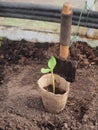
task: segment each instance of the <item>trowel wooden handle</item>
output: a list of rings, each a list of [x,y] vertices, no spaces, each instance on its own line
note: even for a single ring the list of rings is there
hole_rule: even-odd
[[[68,3],[64,3],[62,11],[61,22],[60,38],[60,58],[61,58],[65,60],[68,58],[69,52],[70,39],[71,33],[72,18],[72,6]]]

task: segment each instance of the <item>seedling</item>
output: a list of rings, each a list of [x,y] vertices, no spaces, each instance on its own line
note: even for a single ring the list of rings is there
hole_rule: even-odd
[[[54,72],[53,72],[56,65],[56,60],[54,56],[53,56],[49,59],[48,64],[48,68],[43,68],[41,69],[41,73],[47,73],[51,72],[52,78],[53,92],[55,95],[55,85]]]

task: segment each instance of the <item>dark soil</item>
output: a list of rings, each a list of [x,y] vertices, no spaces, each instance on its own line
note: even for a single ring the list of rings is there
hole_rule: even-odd
[[[41,75],[40,70],[43,66],[47,66],[47,61],[51,55],[58,55],[59,44],[51,44],[29,43],[24,41],[18,42],[4,39],[2,46],[0,49],[0,130],[98,130],[98,48],[93,49],[85,43],[79,42],[72,45],[69,60],[73,61],[77,68],[76,74],[75,81],[71,83],[70,91],[68,99],[66,106],[64,110],[58,114],[54,114],[52,113],[46,112],[43,106],[39,93],[39,89],[37,84],[37,80],[39,79]]]
[[[64,94],[66,91],[63,90],[57,87],[56,86],[55,93],[56,94]],[[52,93],[53,93],[53,86],[51,85],[46,86],[48,87],[44,87],[44,89]]]
[[[71,60],[75,60],[78,61],[78,68],[83,67],[86,65],[86,66],[89,65],[87,66],[92,65],[96,65],[94,64],[98,65],[98,47],[94,48],[93,48],[89,46],[88,45],[87,43],[83,42],[77,42],[79,43],[75,43],[71,46],[70,50],[71,54]]]

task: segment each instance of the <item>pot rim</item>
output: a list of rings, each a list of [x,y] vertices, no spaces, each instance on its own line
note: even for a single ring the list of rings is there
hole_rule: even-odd
[[[67,83],[68,84],[66,92],[63,94],[55,94],[44,89],[44,87],[41,87],[39,84],[39,82],[40,78],[38,81],[38,85],[40,89],[41,90],[50,94],[53,95],[58,96],[56,97],[62,96],[69,93],[70,87],[70,82],[66,81],[64,78],[57,74],[54,75],[58,75],[57,76],[64,79]],[[46,75],[52,75],[49,73],[47,74],[46,74],[42,76],[40,77],[42,77]]]
[[[69,93],[69,87],[68,85],[68,90],[63,94],[55,94],[44,89],[40,87],[40,89],[44,91],[45,92],[50,93],[52,95],[58,96],[56,97],[62,96]]]

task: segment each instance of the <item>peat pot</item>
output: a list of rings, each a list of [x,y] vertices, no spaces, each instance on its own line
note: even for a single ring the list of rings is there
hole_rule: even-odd
[[[42,76],[38,81],[38,83],[39,87],[42,100],[44,107],[46,110],[47,111],[51,112],[52,113],[58,113],[64,109],[66,104],[69,92],[69,89],[70,83],[65,80],[65,79],[60,76],[56,74],[54,74],[56,87],[55,89],[59,91],[57,92],[56,90],[55,93],[57,94],[52,93],[52,90],[50,92],[49,88],[48,90],[49,86],[52,86],[52,78],[51,74],[46,74]],[[50,88],[52,89],[52,87]]]

